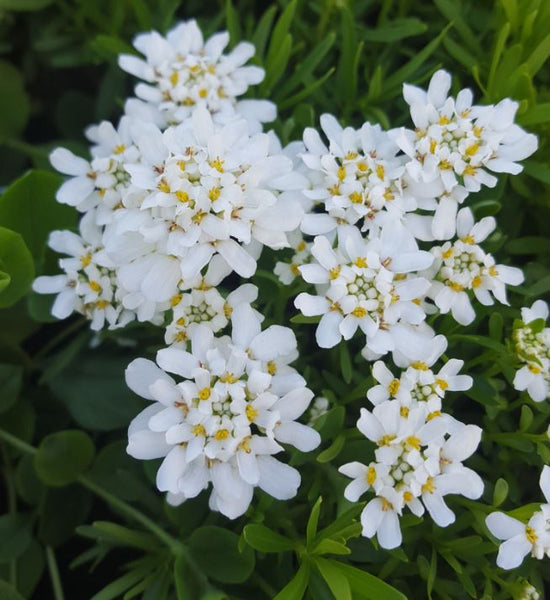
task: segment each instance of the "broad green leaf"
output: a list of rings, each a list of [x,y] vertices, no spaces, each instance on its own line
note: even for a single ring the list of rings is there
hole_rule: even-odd
[[[529,236],[518,238],[512,240],[506,245],[506,249],[510,254],[517,255],[535,254],[544,253],[550,253],[550,239],[545,237]]]
[[[188,541],[189,548],[200,567],[209,578],[222,583],[240,583],[246,581],[253,571],[255,563],[254,551],[247,545],[242,553],[238,549],[239,536],[232,532],[217,526],[203,526],[193,532]]]
[[[245,540],[250,546],[256,550],[267,553],[276,552],[283,552],[292,550],[296,547],[296,543],[292,540],[284,536],[261,524],[250,524],[244,527],[243,533]]]
[[[417,18],[403,18],[390,21],[373,29],[367,29],[362,32],[362,38],[369,42],[392,43],[406,38],[424,33],[427,29],[427,25]]]
[[[348,581],[352,591],[370,600],[406,600],[406,596],[393,587],[371,574],[355,567],[339,562],[335,562],[336,567],[341,571]]]
[[[8,307],[12,305],[28,292],[34,278],[34,265],[32,256],[21,235],[4,227],[0,227],[0,271],[10,276],[8,285],[3,284],[3,288],[0,292],[0,308]],[[3,275],[3,282],[6,282],[6,275]]]
[[[518,122],[523,125],[529,126],[550,121],[550,101],[545,103],[542,103],[531,106],[523,114],[518,116]]]
[[[0,579],[0,598],[3,600],[25,600],[13,586],[6,581]]]
[[[301,600],[307,588],[310,575],[310,568],[309,563],[304,561],[301,564],[295,575],[287,585],[275,596],[273,600]]]
[[[16,401],[19,395],[21,389],[23,374],[23,369],[20,365],[0,364],[0,388],[1,392],[0,397],[0,413],[10,408]]]
[[[36,264],[41,264],[43,259],[47,240],[50,232],[55,229],[71,229],[76,224],[77,214],[73,207],[60,204],[55,199],[56,192],[62,180],[58,175],[44,171],[29,171],[13,183],[0,198],[0,226],[6,227],[19,233],[22,237],[33,256]]]
[[[333,594],[338,600],[352,600],[351,587],[345,574],[339,568],[339,563],[333,560],[316,557],[314,563]]]
[[[31,521],[26,515],[20,514],[5,514],[0,517],[0,539],[2,543],[0,545],[0,563],[8,562],[15,559],[24,553],[30,544],[32,539],[31,534]]]
[[[38,475],[46,484],[54,487],[67,485],[73,481],[88,468],[92,461],[95,452],[92,440],[85,432],[77,430],[65,430],[48,435],[42,441],[34,458],[34,465]]]
[[[0,60],[0,113],[2,117],[0,120],[0,140],[19,136],[26,126],[30,115],[30,100],[24,88],[24,84],[22,75],[19,70],[9,62],[4,60]],[[7,0],[0,0],[0,12],[4,7],[1,5]],[[20,0],[13,0],[13,4],[17,4]]]
[[[528,160],[523,163],[525,173],[538,180],[546,184],[550,184],[550,168],[548,165],[538,162],[532,160]]]
[[[107,431],[127,426],[130,421],[142,408],[142,402],[125,385],[124,372],[129,360],[123,356],[112,355],[99,351],[92,352],[88,351],[69,358],[70,362],[50,380],[47,382],[53,392],[65,405],[73,417],[80,426],[93,430]]]
[[[310,548],[314,542],[315,536],[316,536],[321,507],[323,497],[319,496],[312,509],[307,523],[306,530],[306,540],[308,548]]]

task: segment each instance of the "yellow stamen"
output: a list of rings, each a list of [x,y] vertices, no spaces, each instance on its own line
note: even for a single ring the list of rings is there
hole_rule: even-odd
[[[435,418],[439,417],[442,415],[441,411],[433,411],[427,415],[426,420],[428,422]]]
[[[460,292],[464,290],[464,287],[457,283],[456,283],[449,280],[446,283],[446,285],[452,289],[457,292]]]
[[[377,443],[378,446],[384,446],[389,445],[392,441],[396,439],[396,436],[392,434],[386,434],[379,439]]]
[[[536,375],[542,372],[541,368],[534,364],[530,363],[529,362],[528,367],[529,371]]]
[[[447,259],[451,257],[453,255],[454,251],[455,250],[451,247],[444,251],[442,255],[443,259]]]
[[[176,197],[180,202],[185,203],[189,202],[189,196],[187,192],[183,191],[180,190],[175,193]]]
[[[170,305],[173,307],[177,306],[181,301],[182,297],[180,294],[175,294],[170,300]]]
[[[443,115],[438,120],[439,125],[443,126],[448,124],[450,123],[450,119],[447,116]]]
[[[357,257],[354,262],[355,266],[356,266],[360,268],[367,268],[367,261],[366,257]]]
[[[405,406],[401,406],[400,411],[400,416],[404,418],[407,418],[409,414],[410,410],[409,408]]]
[[[364,318],[367,314],[367,313],[366,309],[360,306],[359,306],[354,309],[351,312],[352,315],[358,318]]]
[[[223,173],[224,171],[223,165],[225,161],[219,158],[217,158],[209,162],[209,165],[213,168],[217,170],[218,172]]]
[[[371,465],[368,469],[367,474],[367,482],[370,486],[371,485],[375,482],[376,478],[376,469],[372,466]]]
[[[354,191],[349,196],[350,201],[355,204],[362,204],[363,202],[363,197],[361,193]]]
[[[499,276],[498,275],[498,271],[495,266],[491,266],[489,269],[489,275],[493,277]]]
[[[337,267],[331,268],[329,271],[329,279],[331,280],[335,280],[339,275],[342,267],[338,266]]]
[[[462,242],[470,245],[474,245],[475,244],[475,240],[472,235],[469,234],[461,238],[461,240]]]
[[[209,190],[208,196],[211,201],[214,202],[220,197],[221,192],[221,188],[219,187],[214,187]]]
[[[421,361],[414,361],[416,362],[412,362],[410,366],[416,370],[425,371],[429,370],[428,366],[425,362]]]
[[[428,478],[425,484],[423,484],[421,489],[423,493],[432,493],[436,490],[432,477],[428,477]]]
[[[418,437],[414,436],[410,436],[405,439],[407,444],[416,450],[420,450],[421,446],[421,441]]]
[[[114,154],[118,154],[117,155],[121,154],[125,151],[126,147],[124,144],[120,144],[120,145],[115,146],[113,150]]]
[[[269,374],[273,376],[277,373],[277,367],[276,363],[272,360],[267,363],[267,369]]]
[[[470,157],[471,157],[476,154],[476,153],[479,149],[480,145],[477,143],[475,143],[467,148],[465,152],[466,155]]]
[[[102,289],[101,285],[98,282],[91,280],[89,282],[89,286],[94,292],[99,293],[103,290]]]
[[[344,166],[340,166],[337,171],[337,176],[340,181],[342,181],[345,179],[346,175],[346,169]]]
[[[249,403],[246,407],[245,412],[248,419],[251,423],[256,419],[259,413],[260,412],[251,405]]]
[[[525,534],[528,541],[532,544],[534,544],[538,538],[533,528],[529,526],[526,526],[525,530]]]
[[[399,390],[400,386],[400,380],[395,378],[389,383],[388,387],[388,391],[390,395],[395,397],[397,394]]]
[[[209,387],[205,387],[198,391],[198,398],[201,400],[206,400],[210,398],[211,394],[211,390]]]
[[[385,175],[385,169],[383,165],[377,165],[375,171],[376,169],[376,174],[379,178],[380,179],[384,179]]]
[[[192,430],[193,435],[198,436],[204,436],[207,434],[203,425],[200,424],[193,427]]]
[[[162,192],[165,193],[170,193],[171,190],[169,185],[166,181],[165,179],[161,179],[161,180],[157,185],[157,189]]]
[[[224,440],[226,440],[229,436],[229,431],[226,429],[221,429],[217,431],[215,435],[215,439],[219,441]]]
[[[445,381],[445,380],[438,378],[436,378],[435,383],[439,386],[442,391],[445,391],[449,386],[448,382]]]
[[[84,268],[90,265],[92,258],[91,254],[89,253],[84,256],[82,256],[80,260],[81,264],[81,267]]]
[[[408,503],[412,501],[414,498],[413,494],[409,491],[408,490],[404,492],[403,495],[404,502]]]

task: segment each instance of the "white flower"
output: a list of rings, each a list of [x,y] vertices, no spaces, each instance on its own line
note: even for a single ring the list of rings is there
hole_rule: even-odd
[[[80,235],[67,231],[51,231],[48,244],[53,250],[69,256],[59,260],[59,265],[65,273],[59,275],[38,277],[33,284],[33,288],[37,293],[49,294],[53,293],[58,294],[52,306],[52,314],[59,319],[64,319],[74,312],[83,313],[91,322],[91,329],[96,330],[102,329],[107,321],[109,329],[114,329],[125,325],[135,317],[134,313],[122,306],[126,292],[117,279],[116,271],[101,247],[102,239],[101,230],[95,223],[95,215],[93,211],[86,214],[80,223]]]
[[[416,300],[425,294],[429,286],[427,280],[407,274],[420,270],[433,261],[430,254],[419,250],[414,240],[403,228],[391,227],[382,230],[381,235],[371,240],[364,240],[356,226],[339,227],[337,249],[333,249],[328,239],[323,236],[316,237],[311,251],[317,262],[299,267],[303,277],[307,282],[323,286],[324,294],[315,296],[303,292],[295,299],[295,304],[305,316],[323,315],[315,335],[320,347],[329,348],[337,344],[341,338],[350,339],[359,327],[366,336],[368,347],[375,353],[384,354],[406,344],[407,340],[401,333],[400,325],[406,323],[419,324],[426,316]]]
[[[133,184],[147,194],[139,208],[119,211],[113,243],[126,231],[136,231],[154,247],[156,253],[180,259],[181,277],[185,280],[196,276],[214,254],[219,253],[234,271],[244,277],[250,277],[256,270],[255,253],[244,248],[254,241],[276,249],[288,246],[286,232],[296,228],[303,214],[300,204],[294,197],[279,194],[292,180],[292,161],[281,154],[272,154],[270,136],[263,134],[249,135],[245,121],[235,121],[222,127],[215,124],[205,108],[196,108],[190,121],[163,133],[150,124],[148,134],[136,142],[144,155],[141,164],[126,165]]]
[[[120,55],[119,64],[122,69],[147,82],[138,84],[135,91],[138,97],[158,110],[167,124],[180,123],[187,119],[195,106],[203,106],[212,113],[217,113],[220,118],[230,118],[235,109],[252,123],[258,123],[274,120],[277,111],[271,102],[248,100],[237,103],[236,98],[246,93],[249,86],[260,83],[264,77],[264,70],[256,66],[244,65],[254,55],[254,46],[247,42],[241,42],[228,54],[222,54],[229,41],[229,32],[220,32],[213,35],[205,42],[195,19],[180,23],[169,31],[165,37],[155,31],[139,34],[134,40],[134,47],[144,55],[144,59],[131,55]]]
[[[305,241],[299,231],[288,233],[288,239],[290,246],[295,250],[290,262],[278,261],[275,266],[274,273],[284,285],[290,285],[296,277],[300,276],[299,266],[311,262],[311,250],[312,244]]]
[[[175,347],[160,350],[157,355],[157,366],[151,361],[139,359],[130,364],[126,373],[127,383],[132,390],[154,403],[136,417],[130,427],[128,453],[137,458],[165,457],[157,475],[157,487],[170,493],[169,500],[175,504],[195,496],[211,482],[213,487],[209,506],[230,518],[235,518],[243,514],[249,506],[255,485],[277,499],[287,499],[295,495],[301,478],[296,470],[272,457],[283,449],[279,443],[291,444],[303,451],[310,451],[320,443],[319,433],[295,420],[307,410],[313,395],[299,376],[289,379],[291,367],[282,375],[278,373],[274,362],[295,352],[296,340],[290,330],[276,325],[260,332],[260,318],[248,304],[239,304],[234,309],[232,317],[233,330],[232,337],[215,338],[210,328],[201,323],[190,328],[191,352]],[[166,372],[179,376],[178,384]]]
[[[346,488],[344,494],[347,500],[355,503],[363,493],[372,490],[376,496],[366,506],[361,516],[364,537],[372,537],[376,534],[381,547],[390,549],[399,546],[402,540],[399,519],[405,507],[418,516],[424,513],[424,506],[438,525],[445,527],[454,521],[455,517],[445,503],[444,498],[447,494],[460,494],[469,498],[478,498],[483,490],[483,482],[476,473],[463,466],[461,462],[473,453],[479,442],[481,431],[477,426],[466,426],[455,422],[447,416],[429,415],[425,405],[419,404],[411,408],[404,407],[396,400],[386,400],[375,406],[372,412],[362,409],[357,425],[360,432],[376,444],[375,460],[367,465],[357,462],[347,463],[338,470],[353,480]]]
[[[523,365],[516,373],[513,384],[515,388],[520,391],[526,390],[532,399],[538,403],[550,397],[550,328],[545,327],[548,316],[548,305],[539,299],[529,308],[521,308],[522,321],[514,325],[513,340],[516,353],[519,360]]]
[[[496,564],[503,569],[512,569],[518,567],[522,562],[525,556],[530,553],[533,558],[542,559],[546,553],[550,556],[550,467],[544,465],[539,481],[546,503],[542,505],[540,510],[536,511],[526,524],[501,512],[494,512],[487,516],[486,523],[489,530],[496,538],[505,541],[500,545]]]
[[[339,225],[345,223],[358,226],[364,231],[373,227],[400,218],[406,212],[416,209],[416,202],[404,189],[401,179],[404,169],[404,159],[395,155],[400,151],[389,135],[378,126],[366,123],[358,130],[348,127],[342,128],[333,116],[324,113],[321,117],[321,127],[328,140],[328,148],[316,130],[311,128],[305,129],[303,139],[307,152],[302,155],[302,159],[309,170],[307,174],[310,181],[310,189],[304,190],[304,194],[310,199],[323,204],[325,212],[306,214],[301,225],[303,232],[314,235],[329,233]]]
[[[81,212],[86,212],[98,206],[95,219],[101,224],[109,223],[111,212],[123,205],[137,205],[145,194],[131,185],[130,175],[123,165],[137,163],[140,159],[140,152],[133,141],[141,130],[141,124],[124,115],[116,130],[111,123],[105,121],[96,126],[89,127],[86,131],[86,136],[96,144],[91,148],[92,160],[88,161],[75,155],[66,148],[56,148],[50,155],[50,162],[56,170],[72,177],[58,188],[56,197],[58,202],[74,206]]]
[[[410,106],[411,116],[415,126],[415,131],[402,128],[394,134],[396,143],[411,159],[405,168],[413,181],[431,186],[434,197],[439,195],[444,206],[437,208],[433,228],[435,239],[449,239],[453,233],[453,219],[457,206],[469,192],[478,191],[483,184],[493,188],[498,180],[489,171],[517,174],[523,169],[517,162],[530,156],[537,148],[537,138],[513,123],[518,103],[505,98],[496,105],[482,106],[472,105],[473,96],[469,89],[462,89],[456,98],[448,97],[452,77],[447,72],[440,70],[433,74],[427,91],[405,83],[403,91],[405,99]],[[459,197],[448,195],[458,186],[465,188]]]
[[[520,269],[504,265],[496,265],[492,255],[485,253],[479,244],[494,230],[496,223],[492,217],[485,217],[475,224],[471,209],[465,208],[459,211],[457,219],[457,234],[459,238],[453,243],[447,242],[442,246],[431,249],[436,259],[429,271],[424,275],[434,280],[428,294],[443,314],[451,312],[455,320],[464,326],[470,324],[475,319],[475,312],[467,292],[471,291],[482,305],[492,305],[494,301],[493,296],[501,303],[508,304],[505,285],[520,285],[523,280],[523,274]]]

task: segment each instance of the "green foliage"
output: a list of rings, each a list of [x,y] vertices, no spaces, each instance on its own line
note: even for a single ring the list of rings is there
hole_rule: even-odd
[[[62,581],[66,598],[173,600],[263,599],[296,600],[435,598],[443,599],[520,597],[524,579],[542,590],[550,580],[542,562],[526,561],[517,576],[495,569],[495,546],[484,525],[484,517],[495,508],[526,521],[543,499],[533,483],[550,456],[548,403],[535,404],[510,387],[517,365],[510,338],[518,308],[550,293],[550,160],[548,139],[550,132],[550,3],[544,0],[453,1],[350,0],[221,0],[209,3],[196,0],[93,0],[0,0],[0,184],[4,186],[0,202],[0,457],[3,514],[0,518],[0,599],[60,597],[56,581]],[[467,393],[450,395],[448,410],[485,429],[481,449],[468,464],[486,480],[486,492],[481,500],[450,499],[458,520],[444,531],[411,514],[403,518],[404,547],[387,553],[361,535],[361,503],[352,505],[342,498],[346,481],[336,472],[339,465],[352,460],[370,461],[373,446],[358,435],[354,426],[373,378],[354,341],[321,354],[312,340],[318,318],[298,316],[291,302],[301,286],[282,287],[272,272],[274,260],[265,255],[253,280],[260,288],[259,306],[269,323],[293,324],[302,357],[296,365],[317,395],[327,397],[331,408],[314,422],[324,441],[317,453],[288,452],[289,461],[301,470],[303,481],[297,498],[284,504],[258,492],[245,518],[230,522],[209,511],[206,494],[169,508],[153,487],[157,461],[145,468],[125,453],[127,424],[145,406],[125,386],[122,372],[135,355],[152,357],[161,342],[157,329],[139,325],[93,337],[79,317],[55,324],[50,315],[51,299],[29,293],[34,275],[57,273],[56,258],[45,246],[51,230],[76,228],[77,212],[54,201],[61,178],[49,166],[48,153],[59,144],[86,156],[83,127],[104,118],[116,121],[135,81],[115,67],[118,53],[135,53],[130,41],[137,32],[156,28],[164,33],[176,20],[195,17],[206,33],[228,28],[232,46],[247,38],[258,50],[252,62],[266,68],[266,80],[248,95],[275,101],[280,114],[272,126],[284,143],[300,138],[304,127],[316,126],[325,111],[336,115],[344,124],[357,126],[367,119],[392,128],[408,121],[401,95],[403,82],[424,85],[437,67],[453,72],[455,89],[471,86],[477,101],[495,103],[508,96],[520,102],[518,122],[538,135],[540,149],[520,176],[468,199],[477,217],[496,215],[499,227],[488,243],[501,262],[523,267],[526,283],[510,294],[510,305],[479,309],[476,321],[466,332],[447,317],[437,320],[437,330],[449,337],[449,355],[461,358],[475,385]]]

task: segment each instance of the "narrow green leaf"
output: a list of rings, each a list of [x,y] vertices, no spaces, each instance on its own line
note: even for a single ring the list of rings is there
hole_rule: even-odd
[[[332,539],[322,539],[314,548],[312,552],[313,554],[326,555],[324,554],[346,555],[350,554],[351,550],[343,543]]]
[[[320,453],[318,455],[316,460],[320,463],[324,463],[329,462],[338,456],[344,447],[345,443],[345,439],[344,435],[340,434],[334,439],[332,444],[326,449]]]
[[[92,596],[90,600],[113,600],[119,598],[130,588],[143,579],[144,575],[143,570],[137,569],[129,572],[113,581],[96,594]]]
[[[282,76],[287,66],[291,51],[292,45],[292,36],[287,34],[280,46],[279,51],[272,59],[268,56],[265,67],[266,71],[266,77],[262,85],[263,87],[262,92],[268,95]]]
[[[244,527],[243,534],[246,541],[253,549],[266,553],[281,552],[292,550],[296,547],[296,543],[292,540],[284,536],[261,524],[250,524]]]
[[[285,109],[297,104],[302,101],[323,85],[335,72],[335,68],[332,67],[322,76],[313,83],[303,89],[299,92],[283,101],[279,105],[280,109]]]
[[[312,509],[307,523],[306,530],[306,539],[307,547],[310,548],[314,542],[315,537],[317,532],[317,528],[320,514],[322,499],[320,495]]]
[[[348,345],[344,339],[340,344],[339,350],[340,360],[340,364],[342,375],[343,380],[348,384],[351,382],[353,371]]]
[[[259,21],[251,41],[255,47],[256,51],[256,55],[260,58],[264,57],[266,45],[277,9],[277,5],[271,5],[265,11]]]
[[[307,588],[310,575],[310,568],[309,563],[304,561],[301,564],[293,579],[275,596],[273,600],[301,600]]]
[[[281,14],[273,30],[266,59],[266,66],[273,63],[280,52],[289,34],[290,26],[292,22],[297,4],[297,0],[292,0],[286,7]]]
[[[2,10],[23,11],[21,12],[32,11],[37,11],[42,9],[46,7],[51,4],[55,0],[0,0],[0,9]]]
[[[338,600],[352,600],[351,589],[350,584],[346,576],[339,567],[339,563],[329,559],[325,559],[321,557],[316,557],[314,563],[333,594]]]
[[[505,44],[510,32],[510,23],[506,23],[500,30],[496,40],[491,61],[491,66],[490,66],[487,84],[487,89],[493,90],[495,76],[505,45]]]
[[[372,42],[389,43],[393,43],[409,37],[418,35],[424,33],[427,29],[427,25],[417,18],[402,18],[390,21],[383,25],[379,26],[374,29],[367,29],[362,32],[362,38],[367,41]]]
[[[526,65],[530,75],[533,77],[543,66],[550,56],[550,34],[548,34],[540,43],[531,54],[527,60]]]
[[[226,7],[225,12],[227,29],[230,35],[230,41],[233,46],[240,41],[242,36],[241,35],[240,19],[239,15],[234,6],[231,0],[226,0]]]
[[[346,564],[338,562],[337,567],[346,577],[353,591],[370,600],[407,600],[406,596],[393,587],[368,572]]]

